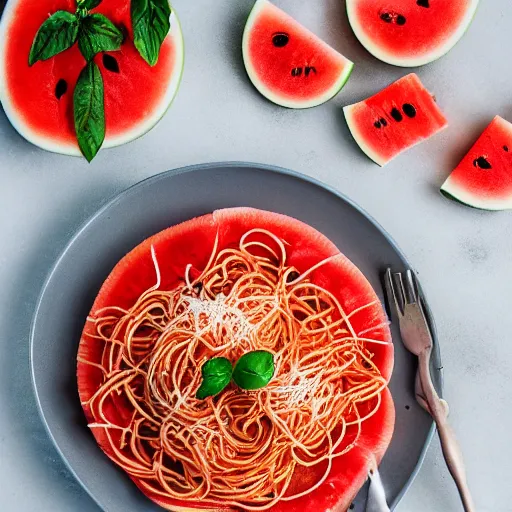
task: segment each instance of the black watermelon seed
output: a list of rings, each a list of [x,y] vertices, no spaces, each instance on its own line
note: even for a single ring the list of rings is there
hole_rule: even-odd
[[[400,122],[403,120],[403,117],[399,110],[397,108],[393,108],[391,112],[391,115],[395,121]]]
[[[355,505],[352,503],[349,507],[350,510],[354,510],[355,509]]]
[[[473,165],[476,167],[487,170],[492,168],[492,166],[486,158],[487,157],[482,156],[474,160]]]
[[[405,16],[401,15],[399,15],[396,17],[396,21],[399,26],[405,25],[406,21],[406,20]]]
[[[412,118],[414,118],[415,117],[417,112],[416,111],[415,107],[412,105],[407,103],[402,106],[403,111],[407,117]]]
[[[421,7],[428,8],[430,7],[429,2],[429,0],[417,0],[417,5]]]
[[[57,99],[60,99],[67,91],[67,84],[66,80],[62,79],[60,79],[57,83],[55,89],[55,95]]]
[[[410,406],[408,405],[406,405],[405,408],[406,410],[410,410]]]
[[[315,74],[317,73],[316,68],[312,66],[306,66],[305,69],[305,76],[308,77],[311,72]]]
[[[103,63],[106,69],[112,72],[118,73],[120,72],[119,65],[116,58],[108,54],[103,54]]]
[[[503,148],[505,152],[509,152],[509,147],[506,145],[504,145]]]
[[[380,129],[381,127],[385,127],[389,124],[388,123],[386,119],[381,117],[381,118],[378,119],[374,124],[375,127]]]
[[[302,67],[296,67],[298,68],[293,68],[291,72],[291,75],[295,77],[300,76],[301,76],[303,71]]]
[[[283,47],[287,45],[289,41],[289,35],[285,33],[277,33],[273,35],[272,40],[274,46],[279,48]]]
[[[381,19],[387,23],[391,23],[393,19],[393,16],[389,13],[382,13],[380,16]]]

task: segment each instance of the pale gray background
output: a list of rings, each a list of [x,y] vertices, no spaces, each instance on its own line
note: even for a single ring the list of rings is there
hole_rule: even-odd
[[[50,266],[78,226],[113,195],[137,181],[170,168],[208,161],[244,160],[280,165],[311,175],[342,191],[366,209],[389,231],[419,271],[438,324],[445,371],[445,394],[453,409],[451,418],[464,450],[470,482],[479,512],[512,512],[511,460],[512,402],[512,333],[511,295],[512,213],[483,213],[446,201],[437,192],[441,183],[495,113],[512,120],[512,11],[507,0],[482,0],[477,16],[467,35],[452,52],[439,61],[418,70],[419,76],[435,95],[450,121],[450,128],[381,170],[367,159],[350,138],[340,107],[361,100],[407,72],[376,61],[358,44],[347,24],[343,0],[275,1],[357,63],[353,75],[342,93],[328,104],[308,111],[289,111],[273,105],[257,94],[247,79],[240,56],[241,33],[253,0],[174,0],[186,38],[186,64],[182,87],[171,109],[159,125],[145,137],[126,146],[101,153],[90,166],[83,160],[46,153],[21,139],[0,110],[0,231],[2,238],[0,262],[0,511],[97,512],[97,508],[70,476],[49,441],[37,413],[30,383],[28,360],[29,325],[37,296]],[[397,510],[401,512],[461,511],[454,487],[445,468],[436,439],[417,479]]]

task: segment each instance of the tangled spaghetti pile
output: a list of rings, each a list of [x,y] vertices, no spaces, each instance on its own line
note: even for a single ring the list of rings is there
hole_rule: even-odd
[[[82,363],[100,367],[104,375],[102,384],[86,404],[95,420],[89,427],[105,431],[110,457],[139,482],[143,489],[161,496],[242,507],[248,510],[266,510],[280,500],[290,500],[308,493],[322,484],[330,471],[332,459],[350,450],[356,442],[363,422],[377,411],[386,382],[373,362],[368,343],[383,343],[355,333],[342,307],[333,295],[310,281],[311,272],[327,262],[322,262],[301,275],[286,263],[286,248],[281,240],[268,231],[251,229],[242,237],[237,248],[217,250],[217,242],[207,267],[197,278],[192,279],[189,265],[182,286],[170,291],[160,290],[160,272],[155,254],[152,250],[158,283],[142,294],[131,309],[104,308],[87,320],[94,325],[93,338],[104,344],[101,364],[81,359]],[[194,398],[201,383],[201,367],[209,358],[223,356],[234,362],[243,354],[253,350],[265,350],[274,354],[275,375],[266,387],[256,391],[243,391],[232,384],[216,397],[200,400]],[[297,468],[321,464],[323,475],[305,489],[292,493],[290,483]],[[348,442],[345,436],[350,425],[357,433]],[[122,412],[111,414],[112,403]]]

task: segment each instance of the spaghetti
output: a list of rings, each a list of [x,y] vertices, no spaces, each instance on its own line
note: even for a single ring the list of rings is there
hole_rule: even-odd
[[[302,274],[287,264],[286,244],[267,230],[255,229],[245,233],[236,248],[217,249],[217,241],[206,268],[194,279],[191,265],[187,267],[182,285],[172,290],[160,290],[160,272],[154,249],[152,253],[157,277],[156,285],[144,292],[130,309],[111,307],[101,309],[87,320],[95,328],[87,335],[102,345],[101,362],[93,362],[79,356],[79,362],[100,368],[103,376],[101,385],[84,405],[95,420],[88,426],[104,431],[107,454],[145,489],[154,496],[266,511],[281,500],[291,500],[309,493],[320,486],[329,474],[333,460],[356,446],[363,422],[377,411],[386,381],[372,360],[371,343],[387,343],[371,339],[371,331],[379,326],[357,334],[351,325],[350,316],[376,303],[370,303],[347,315],[334,295],[311,280],[314,271],[338,256],[321,262]],[[201,366],[212,357],[225,357],[234,363],[242,354],[254,350],[265,350],[274,354],[275,374],[268,385],[256,391],[244,391],[231,384],[217,396],[203,400],[195,399],[201,381]],[[316,481],[302,487],[293,484],[299,468],[322,467]]]

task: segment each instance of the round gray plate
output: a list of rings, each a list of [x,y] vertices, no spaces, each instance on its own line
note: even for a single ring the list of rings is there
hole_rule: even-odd
[[[401,271],[410,265],[389,236],[361,209],[337,192],[309,178],[290,171],[253,164],[226,163],[202,165],[164,173],[143,181],[119,195],[87,222],[69,243],[53,268],[43,289],[33,322],[31,337],[31,364],[34,388],[43,420],[54,443],[68,466],[86,490],[102,509],[109,512],[145,512],[162,510],[142,495],[123,472],[113,465],[101,451],[87,427],[78,398],[75,373],[77,348],[84,322],[99,288],[118,260],[147,237],[176,223],[225,207],[248,206],[283,213],[299,219],[313,226],[330,238],[362,271],[382,298],[381,275],[388,266]],[[421,463],[433,433],[431,418],[415,403],[414,392],[415,359],[402,347],[397,326],[392,323],[396,358],[394,374],[390,386],[396,406],[396,426],[392,443],[381,465],[381,471],[389,503],[394,508],[411,482]],[[353,503],[355,512],[364,510],[367,491],[365,486]],[[439,390],[441,386],[441,371],[437,369],[433,375]],[[438,352],[433,367],[441,368]]]

